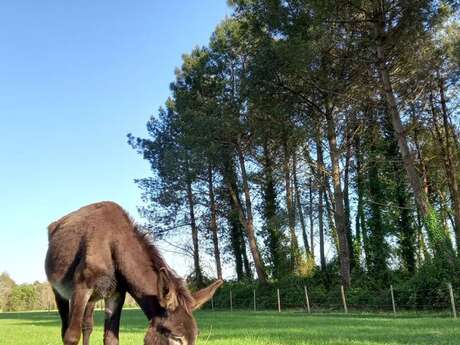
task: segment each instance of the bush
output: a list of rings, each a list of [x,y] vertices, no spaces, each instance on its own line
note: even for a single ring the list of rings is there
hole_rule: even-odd
[[[214,308],[219,309],[230,309],[230,290],[232,295],[233,309],[253,310],[253,293],[256,293],[257,310],[277,310],[277,289],[279,289],[282,309],[297,309],[306,308],[304,287],[307,287],[311,307],[315,309],[331,310],[343,310],[339,275],[333,267],[329,267],[325,272],[316,271],[311,277],[307,278],[292,276],[263,285],[256,282],[226,282],[222,288],[217,291],[214,297]],[[392,311],[392,304],[390,290],[390,283],[393,287],[395,300],[398,309],[415,310],[448,310],[450,306],[449,292],[447,286],[447,281],[442,275],[436,274],[437,268],[430,264],[426,264],[417,271],[413,276],[397,271],[389,272],[385,280],[389,280],[388,283],[373,281],[364,273],[356,273],[353,278],[352,287],[346,290],[347,303],[350,309],[374,311],[372,310],[381,310]],[[456,297],[460,304],[460,278],[458,274],[451,277]],[[210,302],[204,308],[211,308]]]

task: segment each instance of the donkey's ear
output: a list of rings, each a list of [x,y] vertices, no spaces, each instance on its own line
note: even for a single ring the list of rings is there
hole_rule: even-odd
[[[178,305],[178,300],[176,291],[173,283],[170,277],[169,271],[165,267],[161,267],[159,271],[158,280],[159,302],[162,307],[168,310],[172,311],[176,309]]]
[[[194,301],[192,309],[194,310],[200,307],[205,303],[211,299],[218,287],[219,288],[223,283],[223,279],[219,279],[213,283],[209,286],[198,291],[194,293],[193,294],[193,299]]]

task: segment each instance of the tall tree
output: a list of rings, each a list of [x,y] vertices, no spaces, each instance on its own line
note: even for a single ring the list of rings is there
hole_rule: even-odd
[[[220,254],[218,234],[217,217],[217,209],[214,190],[214,186],[213,169],[210,164],[208,167],[208,187],[210,203],[210,214],[211,214],[209,227],[211,232],[214,250],[214,254],[216,266],[217,277],[220,279],[223,279],[222,272],[221,256]]]

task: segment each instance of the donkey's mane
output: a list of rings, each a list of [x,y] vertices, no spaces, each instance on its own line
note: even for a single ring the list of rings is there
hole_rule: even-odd
[[[193,303],[193,298],[183,279],[177,275],[177,274],[166,262],[158,249],[154,244],[152,234],[149,232],[143,230],[142,227],[137,224],[132,220],[131,220],[135,234],[141,244],[149,255],[153,269],[159,273],[161,269],[166,269],[169,277],[174,287],[177,298],[180,305],[185,308],[188,313],[190,314]]]

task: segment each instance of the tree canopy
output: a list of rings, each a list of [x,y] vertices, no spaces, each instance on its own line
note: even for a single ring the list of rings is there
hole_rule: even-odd
[[[198,47],[183,56],[183,62],[170,86],[171,96],[157,115],[151,117],[147,125],[149,138],[138,138],[130,134],[128,141],[151,165],[153,175],[137,181],[143,192],[142,214],[155,235],[162,238],[188,238],[186,248],[193,257],[194,267],[191,278],[198,286],[203,284],[202,256],[205,251],[214,257],[217,276],[222,277],[222,261],[234,263],[236,280],[256,279],[263,283],[289,276],[308,276],[319,273],[348,287],[357,279],[371,279],[374,283],[387,282],[397,273],[411,278],[430,266],[441,281],[458,270],[460,237],[459,142],[459,115],[460,29],[456,1],[413,0],[401,1],[230,0],[234,15],[218,24],[207,47]]]

